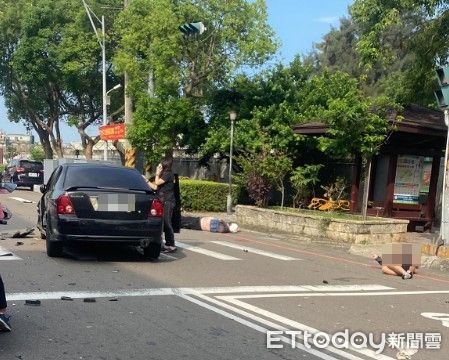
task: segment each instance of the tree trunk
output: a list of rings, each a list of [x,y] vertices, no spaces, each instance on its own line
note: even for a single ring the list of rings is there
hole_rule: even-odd
[[[281,208],[285,207],[284,206],[285,194],[285,187],[283,183],[283,180],[280,188],[281,190]]]
[[[362,206],[362,210],[363,220],[367,220],[367,212],[369,197],[369,189],[370,185],[371,173],[372,155],[367,158],[366,171],[365,181],[364,188],[363,201]]]
[[[48,133],[46,131],[34,126],[35,129],[38,135],[44,151],[46,159],[53,159],[53,150],[50,142]]]
[[[126,151],[125,147],[123,143],[118,141],[119,140],[112,141],[114,146],[118,152],[121,160],[122,165],[124,166],[126,161],[126,157],[125,155]]]
[[[92,160],[93,154],[93,149],[94,143],[92,141],[88,141],[85,146],[84,149],[85,158],[88,160]]]

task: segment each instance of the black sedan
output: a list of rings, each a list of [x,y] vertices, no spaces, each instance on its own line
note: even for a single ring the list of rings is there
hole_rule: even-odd
[[[62,255],[64,245],[77,242],[108,243],[137,245],[143,247],[145,258],[158,258],[161,250],[161,237],[163,226],[163,205],[137,170],[114,165],[95,163],[64,164],[55,169],[46,185],[41,186],[42,197],[38,204],[38,227],[41,233],[41,237],[46,239],[47,254],[51,257],[57,257]]]

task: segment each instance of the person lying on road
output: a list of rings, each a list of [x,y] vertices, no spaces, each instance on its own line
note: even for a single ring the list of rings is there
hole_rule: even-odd
[[[416,272],[417,267],[416,266],[404,264],[400,265],[383,265],[382,262],[382,258],[376,254],[372,254],[371,257],[373,259],[380,265],[382,266],[382,273],[390,275],[401,276],[403,280],[411,279]]]
[[[213,217],[203,217],[185,216],[181,216],[181,228],[194,230],[198,230],[214,232],[219,233],[235,233],[239,231],[239,228],[237,224],[232,222],[228,223],[221,219]]]

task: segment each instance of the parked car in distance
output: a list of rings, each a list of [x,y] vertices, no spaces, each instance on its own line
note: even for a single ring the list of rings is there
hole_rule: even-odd
[[[2,181],[15,183],[18,186],[25,187],[29,187],[32,191],[35,185],[39,185],[43,184],[43,180],[44,176],[43,171],[43,163],[39,161],[24,160],[18,159],[12,159],[8,164],[5,169],[2,175]]]
[[[137,170],[121,166],[97,163],[73,163],[59,165],[51,175],[47,184],[41,186],[42,196],[38,204],[38,222],[37,226],[41,233],[41,237],[46,239],[47,255],[51,257],[61,256],[65,245],[81,242],[136,245],[142,247],[146,258],[159,258],[161,248],[163,225],[163,205]]]

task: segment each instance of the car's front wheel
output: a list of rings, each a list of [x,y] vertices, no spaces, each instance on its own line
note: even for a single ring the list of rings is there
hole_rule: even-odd
[[[161,248],[161,244],[155,243],[150,243],[147,247],[143,248],[143,250],[145,258],[150,259],[156,259],[160,256]]]

